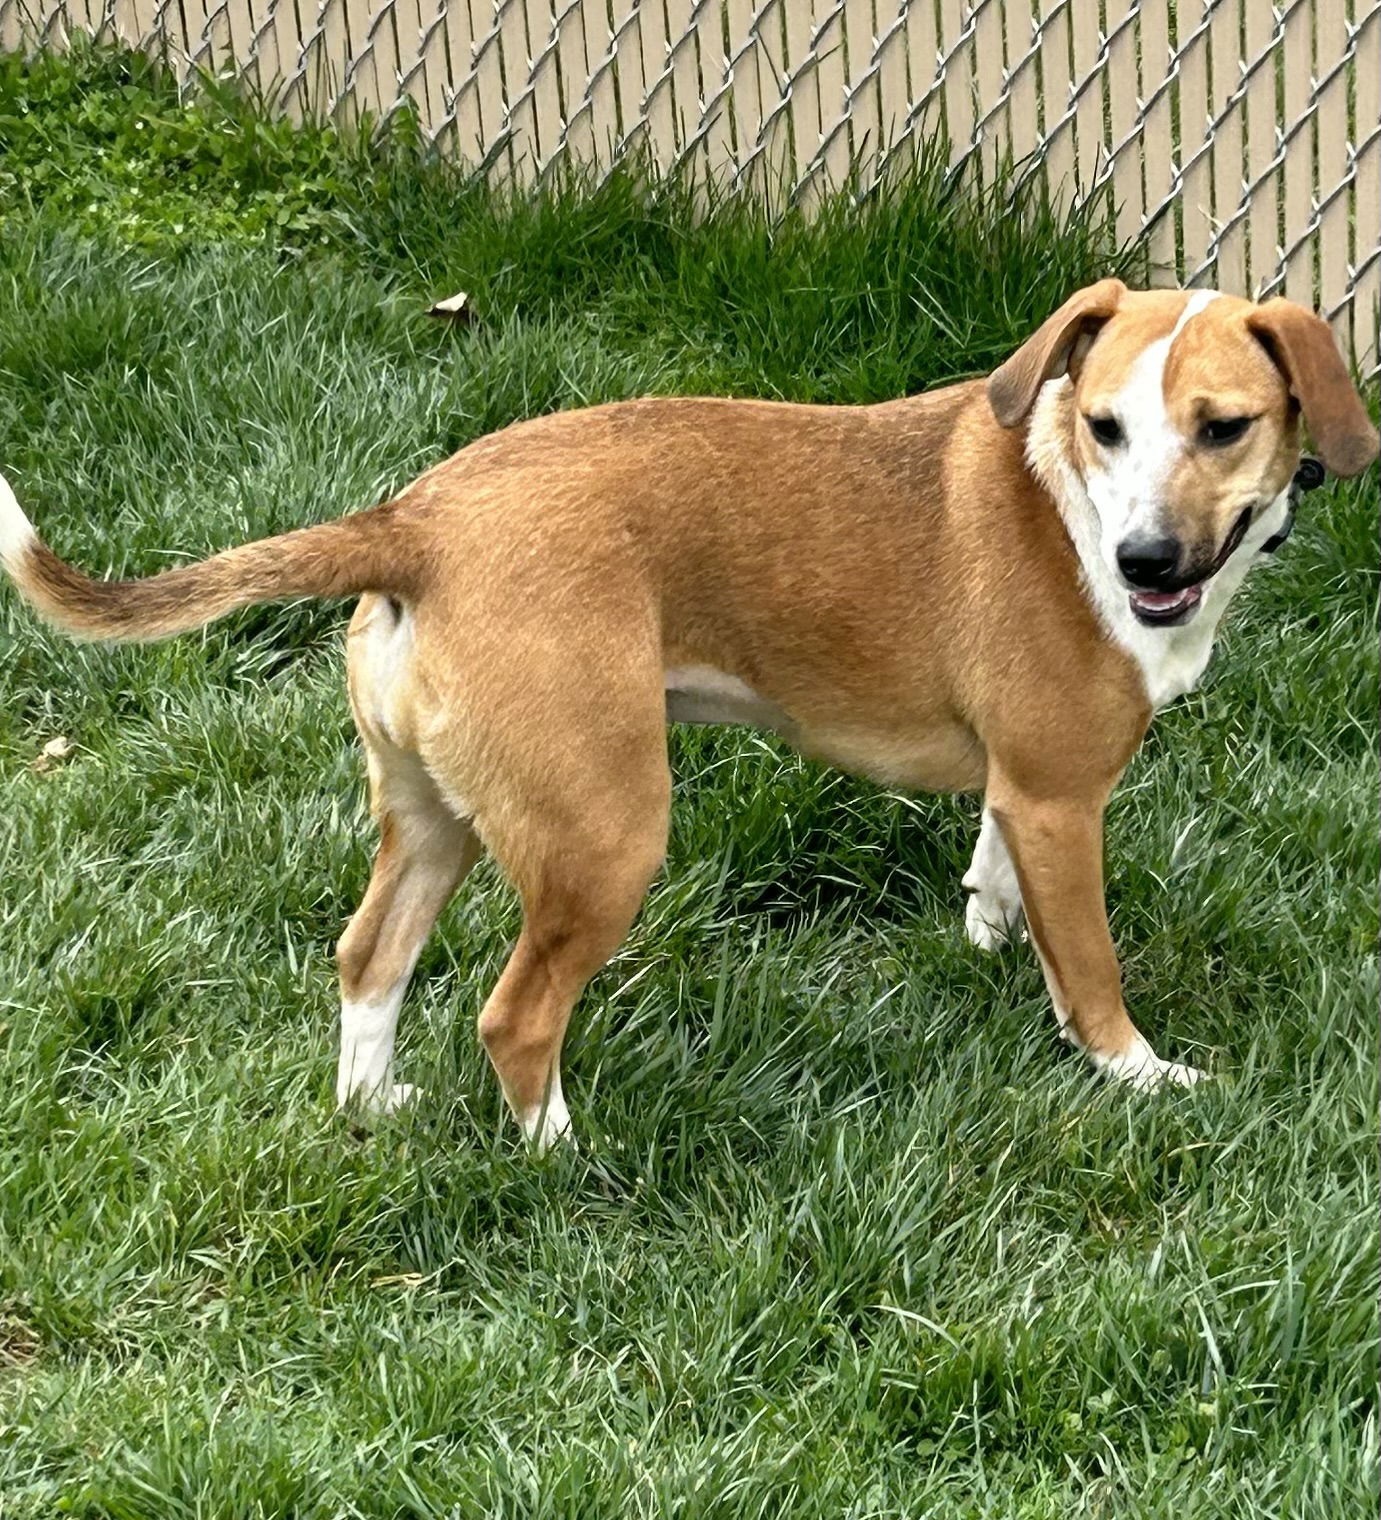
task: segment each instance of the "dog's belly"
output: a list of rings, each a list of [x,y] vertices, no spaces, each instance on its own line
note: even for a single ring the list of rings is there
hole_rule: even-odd
[[[697,724],[739,724],[774,732],[813,758],[886,785],[933,791],[964,791],[982,788],[986,777],[986,755],[975,735],[962,724],[951,722],[895,732],[884,728],[803,726],[778,705],[761,696],[741,680],[709,666],[684,666],[667,670],[665,678],[667,721]]]
[[[795,737],[795,726],[784,710],[761,696],[739,679],[709,666],[698,665],[670,668],[665,675],[667,721],[697,724],[737,724],[770,730],[791,739]]]
[[[983,789],[986,779],[986,752],[976,736],[962,724],[950,723],[900,731],[884,729],[806,729],[798,744],[804,753],[852,774],[863,776],[885,786],[932,792],[963,792]]]

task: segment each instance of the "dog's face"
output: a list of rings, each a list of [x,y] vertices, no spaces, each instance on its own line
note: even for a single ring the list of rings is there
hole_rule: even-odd
[[[1109,573],[1121,582],[1137,620],[1151,626],[1179,626],[1195,617],[1207,583],[1241,547],[1253,528],[1287,493],[1299,459],[1301,412],[1312,430],[1326,464],[1339,474],[1357,474],[1376,456],[1378,440],[1325,323],[1295,304],[1278,299],[1261,305],[1209,292],[1130,292],[1115,280],[1082,290],[989,380],[989,394],[999,421],[1010,427],[1023,419],[1045,381],[1067,374],[1072,395],[1065,452],[1098,516],[1100,545]]]
[[[1146,624],[1184,623],[1196,613],[1204,584],[1227,561],[1254,522],[1287,490],[1298,461],[1300,428],[1283,375],[1241,318],[1250,303],[1194,296],[1175,315],[1160,302],[1113,317],[1091,347],[1074,381],[1075,420],[1070,454],[1097,513],[1104,561],[1126,586],[1133,612]]]

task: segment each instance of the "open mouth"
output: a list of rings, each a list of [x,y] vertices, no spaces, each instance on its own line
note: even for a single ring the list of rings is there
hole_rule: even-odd
[[[1141,623],[1152,626],[1176,626],[1188,621],[1202,600],[1206,579],[1173,592],[1132,591],[1129,597],[1131,609]]]
[[[1201,603],[1206,587],[1241,543],[1251,522],[1252,510],[1248,505],[1239,515],[1217,556],[1202,576],[1186,585],[1164,591],[1130,590],[1129,603],[1134,616],[1144,625],[1159,627],[1181,626],[1191,620]]]

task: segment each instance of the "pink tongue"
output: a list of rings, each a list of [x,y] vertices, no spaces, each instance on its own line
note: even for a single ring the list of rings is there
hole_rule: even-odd
[[[1138,605],[1148,610],[1166,610],[1187,604],[1197,599],[1197,588],[1191,587],[1172,593],[1136,592],[1134,598]]]

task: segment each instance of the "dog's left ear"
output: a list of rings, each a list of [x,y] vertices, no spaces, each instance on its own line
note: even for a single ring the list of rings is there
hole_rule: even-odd
[[[1345,478],[1360,474],[1378,456],[1378,434],[1352,382],[1328,324],[1314,313],[1287,299],[1276,297],[1260,305],[1246,316],[1247,327],[1264,347],[1284,376],[1293,397],[1297,400],[1324,464],[1332,472]]]
[[[1068,371],[1083,339],[1090,339],[1113,316],[1128,290],[1121,280],[1108,278],[1083,289],[1066,301],[1021,347],[990,376],[986,386],[990,404],[999,423],[1006,428],[1016,427],[1027,417],[1044,382]]]

